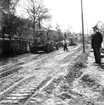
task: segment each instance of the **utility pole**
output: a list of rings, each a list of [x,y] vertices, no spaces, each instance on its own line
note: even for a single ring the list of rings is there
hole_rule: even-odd
[[[81,1],[81,12],[82,24],[82,30],[83,42],[83,53],[85,53],[85,49],[84,36],[84,27],[83,14],[83,4],[82,0]]]

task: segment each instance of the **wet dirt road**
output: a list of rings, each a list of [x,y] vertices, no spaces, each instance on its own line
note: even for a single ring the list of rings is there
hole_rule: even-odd
[[[30,54],[18,56],[11,59],[9,59],[8,63],[4,65],[1,65],[0,70],[0,105],[31,105],[31,102],[30,102],[34,95],[35,94],[43,88],[49,83],[53,80],[53,78],[59,75],[64,75],[66,74],[69,67],[72,66],[75,61],[74,59],[75,59],[81,54],[82,50],[82,46],[80,45],[76,46],[70,46],[69,48],[69,52],[64,52],[62,48],[57,51],[52,52],[48,54]]]

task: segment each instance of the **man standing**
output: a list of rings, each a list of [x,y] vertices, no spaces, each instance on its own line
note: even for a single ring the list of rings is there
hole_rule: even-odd
[[[103,40],[101,33],[99,32],[97,26],[94,26],[93,28],[94,34],[92,36],[91,43],[94,53],[95,59],[95,63],[100,64],[101,64],[101,56],[100,52],[101,44]]]
[[[68,51],[67,42],[66,40],[63,40],[63,47],[64,51]]]

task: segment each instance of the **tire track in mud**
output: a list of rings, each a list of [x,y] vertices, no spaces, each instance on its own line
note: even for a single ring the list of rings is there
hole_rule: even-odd
[[[27,99],[31,96],[46,84],[52,77],[48,77],[41,82],[40,80],[40,83],[36,84],[35,79],[36,81],[35,77],[31,77],[29,78],[28,78],[21,83],[16,87],[13,89],[12,90],[9,94],[6,95],[6,97],[2,97],[0,100],[0,105],[10,105],[8,104],[12,105],[16,105],[14,104],[19,105],[20,105],[24,104],[26,100],[29,100]]]
[[[16,67],[18,68],[8,70],[6,71],[2,71],[4,72],[0,73],[0,78],[4,78],[4,77],[17,73],[20,69],[21,71],[22,67]]]
[[[7,92],[5,96],[4,94],[4,96],[0,98],[0,105],[10,105],[8,104],[12,105],[16,105],[14,104],[19,105],[24,105],[22,104],[27,105],[30,101],[30,100],[34,94],[36,94],[39,90],[40,89],[47,84],[47,82],[51,81],[52,77],[52,76],[56,76],[60,70],[55,71],[53,67],[53,69],[52,68],[48,68],[47,70],[49,69],[49,73],[51,74],[46,73],[44,77],[42,78],[37,78],[40,76],[35,77],[31,77],[26,79],[27,80],[21,81],[23,82],[19,84],[15,87],[12,87],[14,88],[10,90],[12,91]],[[48,57],[46,55],[44,60],[43,58],[43,62],[46,58],[47,60],[49,57],[53,57],[55,55],[53,54],[51,55],[50,53]],[[70,57],[72,58],[76,56],[74,55],[72,56]],[[50,72],[51,71],[54,70],[52,71],[54,72]],[[44,71],[43,73],[45,73]],[[53,74],[55,75],[52,75]]]
[[[24,105],[33,105],[33,103],[35,102],[34,97],[38,93],[36,92],[25,102]],[[53,72],[50,72],[50,74],[49,75],[51,75],[52,77],[54,77],[59,74],[58,73],[62,71],[63,72],[64,67],[63,68],[61,68],[61,71],[60,70],[54,71]],[[78,48],[77,53],[76,55],[79,55],[78,52],[80,53],[80,51],[82,49]],[[73,59],[75,59],[76,58],[75,55],[73,55],[74,58]],[[43,87],[44,88],[47,87],[47,85]],[[52,80],[53,78],[50,81],[54,81]],[[33,102],[31,103],[31,102]],[[80,50],[79,49],[80,49]],[[71,57],[72,58],[72,57]],[[49,82],[49,81],[48,81]],[[47,84],[47,83],[46,84]],[[32,100],[32,101],[31,100]]]
[[[30,61],[32,61],[32,59],[37,59],[37,57],[39,57],[39,55],[36,55],[35,57],[32,58],[33,58],[28,60],[28,61],[25,61],[25,62],[18,62],[11,65],[6,65],[0,68],[0,83],[3,83],[3,84],[1,84],[1,87],[3,84],[6,84],[6,86],[3,86],[5,89],[7,85],[7,81],[8,81],[8,86],[12,85],[12,83],[14,83],[15,77],[17,78],[16,75],[18,75],[18,78],[21,78],[21,77],[19,77],[19,75],[18,74],[20,70],[22,70],[23,67],[21,66],[26,63],[30,62]],[[9,81],[10,78],[14,77],[14,79],[13,79],[12,83]],[[4,83],[5,80],[5,83]],[[8,80],[6,81],[6,80]],[[14,76],[15,76],[15,77]],[[4,89],[3,89],[4,90]]]
[[[2,92],[11,86],[15,83],[23,79],[23,77],[14,77],[16,78],[5,80],[1,81],[0,84],[0,92]]]
[[[4,65],[0,67],[0,93],[2,96],[2,92],[6,93],[4,92],[8,90],[8,88],[11,88],[13,84],[14,86],[16,83],[21,81],[24,77],[19,76],[19,74],[18,74],[21,69],[22,71],[22,67],[21,66],[25,63],[23,62],[19,62],[9,65]],[[32,59],[30,59],[27,61],[25,62],[27,63],[34,58],[34,60],[35,58],[36,60],[39,55],[34,56],[36,57],[32,57]]]
[[[0,77],[2,77],[3,76],[4,78],[4,75],[8,76],[5,74],[9,74],[7,75],[14,73],[12,72],[15,72],[22,68],[21,66],[24,64],[26,64],[32,61],[32,60],[39,59],[37,58],[41,55],[36,55],[36,56],[28,60],[27,60],[20,62],[17,61],[16,63],[10,65],[6,65],[2,67],[1,65],[0,70]],[[11,73],[9,73],[9,72],[10,72]]]

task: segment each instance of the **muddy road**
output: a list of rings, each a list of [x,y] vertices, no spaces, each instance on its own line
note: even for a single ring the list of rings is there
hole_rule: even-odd
[[[26,54],[22,55],[7,59],[6,62],[7,63],[0,63],[1,67],[0,65],[0,105],[33,105],[34,103],[35,102],[30,100],[32,100],[34,95],[38,92],[43,89],[56,77],[60,75],[60,76],[62,75],[63,76],[67,74],[69,68],[75,63],[75,59],[82,53],[82,46],[80,45],[76,45],[78,46],[69,46],[69,51],[67,52],[63,51],[63,49],[60,49],[56,51],[52,52],[48,54]],[[36,105],[38,105],[37,103]]]

